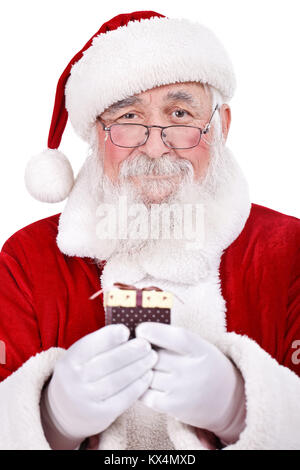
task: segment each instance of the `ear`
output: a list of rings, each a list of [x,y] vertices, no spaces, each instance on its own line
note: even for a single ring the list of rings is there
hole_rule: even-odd
[[[230,126],[231,122],[231,110],[228,104],[225,103],[224,105],[223,103],[220,109],[220,113],[222,125],[222,134],[225,142],[226,142]]]

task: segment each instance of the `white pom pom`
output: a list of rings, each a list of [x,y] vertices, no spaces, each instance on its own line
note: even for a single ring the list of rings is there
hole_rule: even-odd
[[[74,183],[74,177],[72,168],[70,163],[64,154],[57,150],[48,149],[41,153],[32,157],[27,164],[25,171],[25,184],[27,189],[32,196],[39,201],[53,203],[62,201],[68,196]]]

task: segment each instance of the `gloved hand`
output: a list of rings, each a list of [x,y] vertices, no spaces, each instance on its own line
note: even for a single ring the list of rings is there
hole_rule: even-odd
[[[182,422],[193,426],[211,431],[225,443],[231,443],[236,441],[245,426],[245,413],[244,382],[240,373],[229,359],[215,346],[198,335],[186,329],[159,323],[147,322],[136,326],[136,337],[144,338],[154,345],[158,346],[158,360],[153,370],[154,374],[150,387],[139,400],[149,407],[159,412],[163,412],[173,416]]]
[[[103,431],[120,415],[127,409],[143,394],[150,384],[153,374],[151,370],[157,359],[157,354],[146,340],[136,338],[128,341],[130,332],[126,326],[120,324],[116,325],[109,325],[83,337],[72,345],[61,359],[56,363],[53,375],[48,386],[47,395],[47,400],[51,415],[60,431],[71,439],[80,440]]]

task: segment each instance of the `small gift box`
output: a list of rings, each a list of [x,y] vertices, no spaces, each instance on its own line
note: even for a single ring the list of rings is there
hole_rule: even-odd
[[[171,293],[163,291],[157,287],[154,286],[138,289],[134,286],[120,283],[115,283],[112,289],[104,293],[104,304],[106,315],[106,324],[112,324],[123,323],[129,328],[130,332],[129,340],[135,337],[135,329],[138,324],[149,321],[154,322],[159,322],[169,324],[171,323],[171,312],[173,297]]]

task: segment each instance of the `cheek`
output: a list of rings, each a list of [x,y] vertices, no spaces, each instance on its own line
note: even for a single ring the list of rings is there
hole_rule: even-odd
[[[189,160],[193,166],[195,174],[196,179],[203,175],[208,165],[210,158],[210,149],[208,145],[202,142],[198,146],[192,149],[188,150],[187,149],[185,153],[181,152],[180,157]]]
[[[105,146],[104,165],[104,173],[114,179],[117,177],[119,170],[119,166],[122,162],[124,160],[130,155],[130,149],[123,149],[116,146],[108,139]]]

